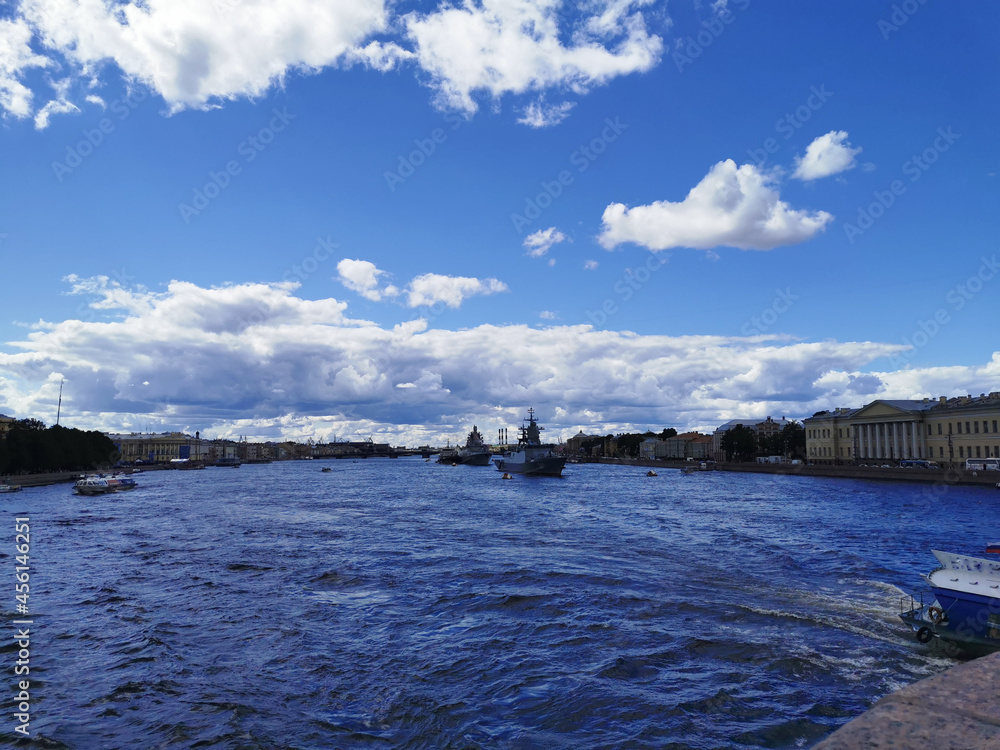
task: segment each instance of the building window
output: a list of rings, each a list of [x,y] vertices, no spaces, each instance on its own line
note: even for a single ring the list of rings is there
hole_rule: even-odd
[[[998,430],[997,425],[997,420],[993,420],[992,425],[992,430],[995,434]]]
[[[964,458],[964,448],[963,446],[959,446],[959,456],[960,458]]]
[[[966,421],[965,426],[966,434],[970,434],[970,422],[968,421]]]
[[[976,446],[976,458],[981,458],[981,448],[980,446]]]
[[[989,430],[988,420],[983,420],[983,432],[988,434]]]
[[[957,422],[957,434],[962,434],[962,424],[961,422]]]
[[[942,446],[943,447],[939,447],[939,457],[943,458],[944,456],[944,447]]]
[[[977,421],[973,423],[974,428],[974,432],[975,434],[979,434],[979,422]]]
[[[940,423],[938,423],[937,428],[937,434],[940,435],[942,434],[942,424]]]

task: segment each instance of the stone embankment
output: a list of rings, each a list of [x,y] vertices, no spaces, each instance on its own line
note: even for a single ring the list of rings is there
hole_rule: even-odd
[[[956,468],[949,469],[891,468],[876,467],[791,464],[762,464],[761,463],[715,463],[715,470],[787,475],[916,482],[943,485],[974,485],[996,487],[1000,484],[1000,471],[972,471]],[[635,466],[681,469],[686,466],[697,466],[699,462],[690,462],[666,460],[616,459],[596,459],[599,463]]]
[[[1000,652],[958,665],[942,673],[910,685],[881,699],[870,710],[846,724],[815,746],[812,750],[857,750],[865,748],[917,748],[931,750],[980,750],[1000,748]]]

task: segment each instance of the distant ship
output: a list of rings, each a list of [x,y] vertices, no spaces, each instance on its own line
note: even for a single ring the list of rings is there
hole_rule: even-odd
[[[474,425],[473,431],[469,433],[465,446],[458,449],[457,454],[457,462],[463,464],[478,466],[489,466],[492,455],[489,445],[485,444],[483,438],[476,425]]]
[[[489,446],[483,442],[483,438],[476,425],[474,425],[473,431],[469,433],[465,445],[457,448],[446,447],[440,451],[438,463],[461,464],[476,466],[489,466],[492,455]]]
[[[539,427],[534,417],[534,410],[529,408],[527,423],[520,428],[521,433],[516,450],[506,452],[499,458],[493,459],[499,471],[536,475],[560,476],[566,462],[566,457],[554,454],[552,444],[541,444],[540,431],[545,428]]]

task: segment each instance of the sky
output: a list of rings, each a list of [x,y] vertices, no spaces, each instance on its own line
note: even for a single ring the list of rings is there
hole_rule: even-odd
[[[795,417],[885,398],[929,398],[1000,390],[998,171],[1000,167],[1000,8],[995,3],[861,0],[822,4],[711,0],[468,0],[464,3],[315,0],[21,0],[0,8],[0,413],[55,423],[62,383],[61,425],[115,432],[179,430],[214,437],[435,444],[462,439],[475,423],[488,440],[534,410],[549,439],[670,427],[708,431],[733,418]]]

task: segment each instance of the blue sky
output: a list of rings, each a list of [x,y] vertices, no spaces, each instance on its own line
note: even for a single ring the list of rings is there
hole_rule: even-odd
[[[771,6],[754,0],[560,3],[553,0],[444,4],[235,0],[122,3],[36,0],[8,4],[0,28],[0,109],[3,115],[0,241],[5,280],[0,330],[0,412],[54,421],[59,382],[65,378],[64,424],[115,431],[179,429],[210,434],[327,439],[369,435],[398,444],[462,437],[474,421],[490,436],[534,407],[552,435],[669,427],[706,429],[743,415],[802,417],[835,405],[1000,390],[997,320],[998,16],[994,4],[855,2]]]

